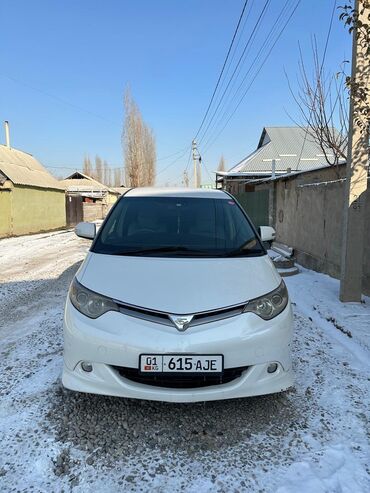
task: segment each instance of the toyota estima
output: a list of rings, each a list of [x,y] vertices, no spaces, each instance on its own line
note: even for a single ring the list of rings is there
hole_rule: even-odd
[[[232,196],[221,190],[161,189],[131,189],[117,202],[96,235],[95,224],[81,223],[75,228],[78,236],[95,239],[87,256],[72,282],[66,303],[64,323],[64,365],[62,381],[65,387],[76,391],[134,398],[180,402],[191,402],[242,397],[283,391],[293,384],[290,349],[292,333],[292,313],[286,287],[267,254],[263,244],[265,228],[261,228],[260,236],[244,212]]]

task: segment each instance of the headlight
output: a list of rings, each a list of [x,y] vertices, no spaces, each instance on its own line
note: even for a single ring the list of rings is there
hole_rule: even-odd
[[[269,320],[275,317],[283,311],[287,305],[288,301],[288,294],[286,286],[283,280],[279,287],[275,290],[265,295],[258,298],[252,300],[247,303],[243,311],[245,313],[250,312],[254,313],[259,316],[265,320]]]
[[[74,307],[80,312],[90,318],[95,319],[109,311],[119,311],[118,305],[111,299],[91,291],[79,283],[76,278],[74,278],[70,287],[69,294],[70,299]]]

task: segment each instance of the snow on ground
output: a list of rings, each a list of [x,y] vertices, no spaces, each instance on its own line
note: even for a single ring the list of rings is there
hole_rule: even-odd
[[[358,351],[358,344],[370,351],[370,336],[369,323],[370,297],[363,297],[363,303],[338,303],[339,291],[339,282],[335,279],[300,267],[301,275],[290,278],[287,283],[292,292],[293,302],[296,298],[300,309],[307,317],[312,317],[318,323],[322,323],[325,319],[330,325],[323,324],[327,327],[331,326],[348,335],[349,338],[353,338],[355,343],[353,346],[354,351]],[[339,337],[338,331],[331,334],[336,336],[338,343],[342,343],[343,338]],[[364,356],[368,359],[368,351]]]
[[[68,286],[89,245],[87,241],[76,238],[72,232],[59,232],[0,240],[0,491],[75,492],[149,491],[220,492],[239,491],[292,493],[369,492],[370,488],[370,432],[369,428],[370,380],[370,298],[365,298],[363,304],[341,304],[338,300],[338,281],[302,268],[298,276],[286,278],[295,311],[294,365],[296,376],[295,388],[284,394],[218,402],[190,404],[170,404],[78,394],[64,390],[60,384],[62,357],[62,320],[63,306]]]

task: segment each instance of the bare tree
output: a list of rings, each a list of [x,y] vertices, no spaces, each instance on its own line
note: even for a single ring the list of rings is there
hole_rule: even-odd
[[[350,35],[356,27],[357,31],[358,43],[364,49],[363,58],[357,62],[364,66],[368,66],[368,61],[370,58],[370,18],[367,18],[368,22],[364,22],[359,19],[360,14],[364,18],[365,11],[370,8],[370,0],[361,0],[359,3],[359,12],[355,9],[352,0],[346,0],[349,2],[340,7],[342,11],[340,18],[348,28]],[[356,100],[358,108],[357,114],[354,119],[363,134],[369,133],[370,123],[370,108],[368,104],[370,91],[368,80],[368,71],[366,70],[363,78],[357,76],[355,81],[351,76],[346,76],[346,85],[353,98]]]
[[[225,171],[225,162],[224,157],[222,154],[218,165],[217,171]]]
[[[89,156],[85,156],[83,164],[83,173],[87,175],[108,186],[112,186],[113,180],[114,182],[113,172],[106,160],[103,161],[97,154],[95,161],[95,165],[92,165],[91,161]],[[122,179],[119,180],[122,181]]]
[[[123,170],[120,168],[116,168],[112,171],[114,171],[114,185],[115,187],[119,187],[123,185]]]
[[[108,185],[109,177],[109,173],[107,163],[104,159],[102,162],[102,178],[101,182],[106,185]]]
[[[104,179],[103,170],[103,162],[101,158],[97,155],[95,158],[95,163],[94,178],[101,183],[102,183]]]
[[[92,167],[91,163],[90,158],[89,156],[85,156],[83,164],[83,173],[89,176],[92,176]]]
[[[125,161],[125,181],[128,186],[133,187],[153,185],[155,181],[156,146],[152,130],[144,122],[139,109],[132,97],[129,90],[126,90],[124,101],[125,111],[125,119],[122,139]]]
[[[143,131],[143,140],[142,144],[143,148],[143,155],[144,161],[143,165],[144,171],[143,183],[147,186],[153,186],[155,182],[156,174],[156,147],[154,135],[152,130],[144,124]]]
[[[107,186],[111,186],[112,184],[111,174],[111,170],[106,160],[104,160],[102,166],[102,183],[106,185]]]
[[[184,170],[183,174],[183,178],[182,182],[185,187],[189,187],[190,180],[189,177],[187,170]]]
[[[346,159],[346,151],[348,136],[348,101],[345,88],[346,78],[343,70],[334,75],[328,76],[324,72],[322,63],[320,63],[317,47],[313,45],[313,74],[309,75],[301,52],[299,65],[300,73],[299,89],[296,95],[289,84],[291,92],[300,112],[300,121],[296,122],[305,132],[306,137],[316,143],[322,151],[326,161],[330,166],[337,165],[341,159]]]

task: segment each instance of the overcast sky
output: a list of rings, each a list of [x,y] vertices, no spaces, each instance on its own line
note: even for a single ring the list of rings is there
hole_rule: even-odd
[[[54,172],[64,175],[81,166],[86,153],[93,158],[97,153],[113,167],[121,166],[123,161],[121,142],[124,88],[128,83],[145,119],[156,134],[158,159],[158,184],[180,184],[182,173],[188,162],[191,141],[201,122],[214,88],[245,0],[0,0],[0,119],[10,121],[12,146],[33,154]],[[224,117],[215,118],[200,145],[203,161],[209,172],[215,169],[222,153],[229,168],[255,149],[263,126],[288,126],[293,124],[286,112],[295,117],[298,111],[289,92],[284,67],[295,87],[298,69],[298,41],[309,65],[311,58],[311,39],[315,36],[321,54],[326,40],[333,4],[333,0],[301,0],[296,12],[231,120],[219,137],[209,145],[227,120],[228,106]],[[255,37],[249,47],[234,87],[235,92],[245,74],[249,72],[237,98],[231,100],[230,113],[261,64],[253,62],[283,6],[289,13],[297,0],[271,0],[265,11]],[[326,68],[329,73],[338,71],[342,62],[350,56],[350,37],[338,19],[340,11],[336,11],[326,59]],[[233,59],[235,64],[265,4],[265,0],[249,0],[246,10],[248,16]],[[283,28],[286,18],[283,14],[276,26],[276,34]],[[203,169],[203,183],[211,182]],[[160,159],[174,153],[179,153],[171,158]],[[230,68],[226,80],[233,72]],[[2,131],[0,142],[4,141]]]

